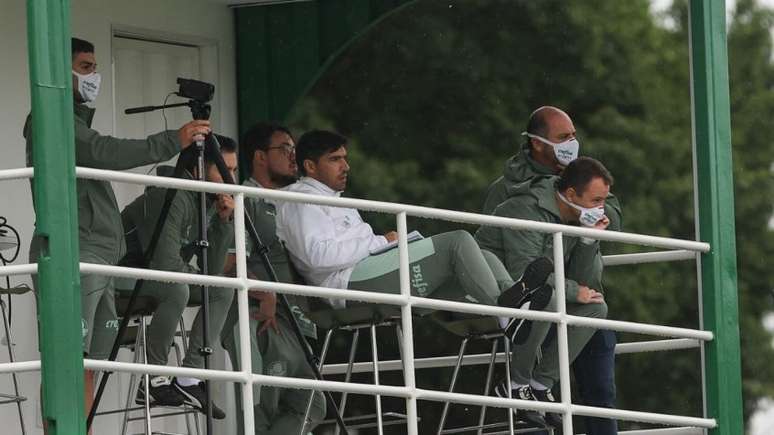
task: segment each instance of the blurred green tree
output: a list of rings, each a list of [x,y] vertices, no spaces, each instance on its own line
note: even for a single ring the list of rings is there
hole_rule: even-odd
[[[447,1],[419,1],[378,24],[344,52],[294,109],[290,120],[296,131],[328,127],[349,136],[352,172],[349,196],[479,212],[486,186],[501,174],[503,162],[519,148],[527,116],[536,107],[549,104],[564,108],[574,118],[583,153],[601,159],[617,178],[613,190],[623,203],[625,231],[690,239],[695,237],[693,197],[687,10],[684,1],[678,1],[661,18],[653,15],[648,1],[465,0]],[[739,0],[729,27],[729,46],[736,201],[737,237],[745,411],[748,417],[761,397],[774,395],[774,349],[760,319],[773,309],[771,295],[774,271],[767,263],[774,255],[774,236],[768,224],[772,214],[774,148],[767,136],[768,114],[774,111],[771,29],[773,14],[752,0]],[[612,318],[687,327],[699,327],[695,265],[688,262],[608,268],[605,288]],[[701,364],[698,351],[619,356],[617,365],[620,408],[693,415],[701,415]],[[448,354],[457,341],[433,328],[416,328],[417,356]],[[411,225],[430,235],[461,226],[453,223],[412,219]],[[437,370],[419,378],[427,388],[447,388],[449,371]],[[366,218],[382,231],[394,228],[394,217],[368,214]],[[480,391],[483,374],[481,368],[459,387],[464,391]],[[422,405],[423,425],[433,426],[438,405]],[[611,244],[605,252],[635,252],[639,248]],[[471,409],[452,417],[463,421]],[[644,338],[623,334],[620,341]]]

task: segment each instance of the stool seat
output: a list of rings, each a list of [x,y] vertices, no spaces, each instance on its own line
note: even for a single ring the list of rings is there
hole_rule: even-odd
[[[14,287],[6,288],[0,287],[0,295],[19,295],[27,293],[33,290],[26,284],[21,284]]]
[[[314,309],[309,312],[308,316],[315,324],[324,329],[342,329],[348,326],[363,324],[366,325],[382,323],[400,316],[400,308],[395,306],[378,304],[363,304],[353,303],[344,308],[338,309],[331,307]]]
[[[156,299],[149,296],[138,295],[135,301],[135,305],[129,315],[133,317],[138,316],[148,316],[153,314],[156,310],[158,306],[158,302]],[[123,316],[128,306],[131,291],[121,290],[117,290],[115,300],[116,313],[120,316]]]
[[[486,316],[464,313],[460,313],[444,311],[436,311],[427,318],[433,321],[446,330],[457,336],[463,337],[482,336],[496,334],[502,334],[503,330],[500,326],[497,318],[490,316]]]

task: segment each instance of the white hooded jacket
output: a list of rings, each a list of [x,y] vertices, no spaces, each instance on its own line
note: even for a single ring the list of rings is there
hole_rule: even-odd
[[[388,243],[385,237],[374,234],[371,226],[364,222],[356,209],[334,207],[299,203],[276,201],[277,219],[277,235],[285,243],[295,266],[310,285],[334,288],[346,288],[355,265],[369,256],[370,251],[380,248]],[[335,197],[340,196],[341,192],[336,192],[326,185],[310,177],[302,177],[299,181],[283,189],[285,191]]]

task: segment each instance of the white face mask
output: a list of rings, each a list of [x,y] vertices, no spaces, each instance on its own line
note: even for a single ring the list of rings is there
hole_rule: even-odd
[[[101,81],[101,77],[99,73],[95,72],[88,74],[81,74],[75,71],[71,71],[77,78],[77,90],[85,102],[91,102],[95,101],[98,94]]]
[[[566,166],[578,157],[579,149],[579,142],[576,138],[572,138],[560,143],[554,143],[540,136],[532,134],[527,132],[523,132],[522,135],[533,138],[553,147],[555,155],[560,164]]]
[[[565,196],[560,193],[558,193],[559,198],[568,205],[577,210],[580,211],[579,221],[582,227],[593,227],[601,220],[605,217],[605,213],[604,206],[592,208],[588,208],[582,207],[569,201]]]

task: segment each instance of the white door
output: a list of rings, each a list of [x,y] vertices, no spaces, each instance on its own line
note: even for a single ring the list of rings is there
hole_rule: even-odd
[[[200,48],[194,46],[147,41],[116,36],[112,40],[114,85],[114,136],[125,138],[143,138],[166,129],[175,130],[193,118],[188,107],[182,107],[130,115],[124,113],[125,109],[139,106],[162,105],[167,96],[178,89],[176,82],[177,77],[197,79],[201,77],[200,64]],[[121,209],[144,191],[142,186],[113,183],[119,207]],[[155,164],[130,171],[144,174],[154,171]],[[168,104],[187,101],[172,94],[167,100]],[[174,164],[174,159],[168,164]]]
[[[126,108],[163,104],[168,95],[178,89],[176,82],[177,77],[200,79],[200,47],[158,42],[114,36],[112,42],[112,69],[114,88],[114,136],[121,138],[143,138],[167,129],[176,130],[182,125],[192,119],[190,109],[183,107],[130,115],[123,113]],[[129,381],[129,374],[114,374],[109,381],[105,396],[100,406],[100,410],[124,408]],[[144,186],[112,182],[120,210],[143,192]],[[184,417],[168,417],[152,421],[153,430],[174,433],[188,433]],[[95,420],[94,433],[118,433],[123,414],[116,414],[109,417],[101,417]],[[128,434],[142,433],[144,425],[140,420],[130,423]],[[153,173],[156,165],[149,165],[128,171],[142,174]],[[119,360],[131,362],[132,354],[123,350],[119,355]],[[167,98],[167,104],[186,102],[182,98],[172,95]],[[193,313],[188,312],[186,321],[190,328]],[[141,412],[134,412],[131,417],[141,417]],[[175,165],[176,157],[165,164]],[[171,365],[177,365],[173,355],[170,360]],[[130,401],[130,406],[135,406],[133,396]],[[192,418],[189,423],[194,424]]]

